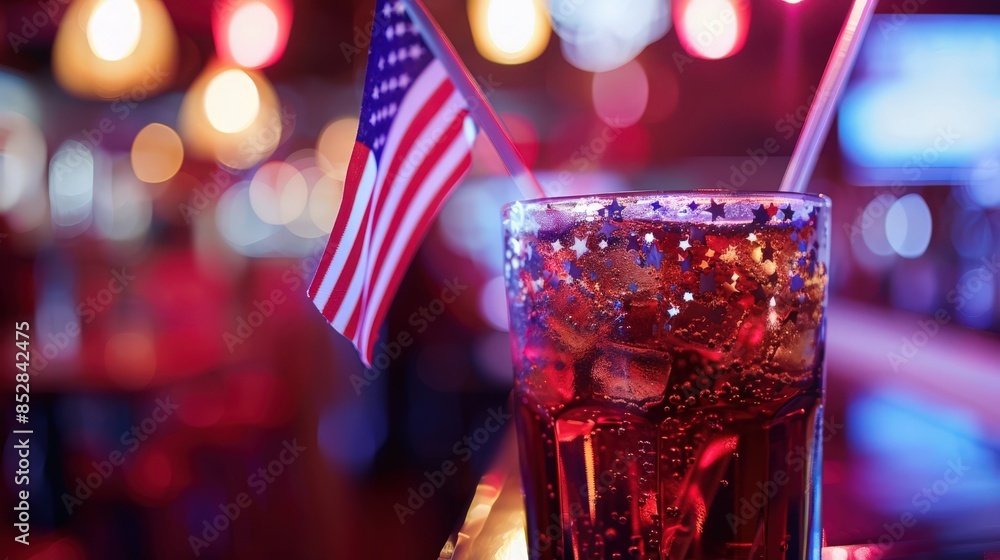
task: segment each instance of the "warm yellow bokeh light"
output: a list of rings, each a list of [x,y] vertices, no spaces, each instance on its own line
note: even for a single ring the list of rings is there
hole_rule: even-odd
[[[503,64],[521,64],[537,58],[545,49],[548,44],[551,33],[548,15],[543,0],[469,0],[468,7],[474,41],[478,51],[486,59]]]
[[[99,58],[108,61],[116,61],[124,59],[135,51],[142,33],[142,19],[139,7],[134,0],[102,0],[93,11],[87,24],[87,39],[91,49]]]
[[[492,0],[487,10],[487,29],[489,36],[495,45],[502,51],[511,55],[515,55],[529,46],[536,23],[537,15],[531,0]]]
[[[356,140],[359,122],[356,118],[349,117],[336,120],[328,124],[321,133],[318,140],[316,150],[322,156],[320,163],[332,177],[344,181],[351,156]]]
[[[309,196],[309,190],[306,180],[297,168],[285,162],[271,161],[260,167],[254,175],[249,188],[250,202],[255,214],[266,223],[274,225],[282,225],[287,224],[299,218],[305,210]]]
[[[331,233],[342,202],[344,186],[342,181],[329,177],[324,177],[318,181],[314,187],[309,200],[309,215],[313,224],[325,233]]]
[[[183,139],[187,157],[212,159],[231,169],[248,169],[266,160],[294,128],[296,115],[286,107],[282,106],[274,89],[265,76],[253,70],[236,68],[212,62],[208,64],[187,90],[178,115],[178,131]]]
[[[240,65],[253,68],[264,64],[271,56],[279,39],[279,25],[277,17],[270,7],[261,2],[252,2],[239,7],[233,14],[229,24],[227,35],[233,59]]]
[[[230,69],[217,74],[209,83],[205,91],[204,103],[206,115],[211,125],[219,131],[225,133],[234,133],[242,131],[251,125],[257,117],[260,109],[260,98],[258,90],[252,78],[243,71],[238,69]]]
[[[133,142],[131,152],[131,165],[136,177],[147,183],[158,183],[166,181],[173,177],[180,169],[184,156],[183,144],[178,134],[171,127],[157,123],[153,123],[140,130]]]
[[[69,5],[60,20],[52,51],[52,68],[55,79],[67,91],[81,97],[109,100],[125,98],[130,102],[124,106],[123,119],[139,103],[170,87],[174,81],[178,52],[177,37],[170,16],[161,0],[76,0],[62,3]]]

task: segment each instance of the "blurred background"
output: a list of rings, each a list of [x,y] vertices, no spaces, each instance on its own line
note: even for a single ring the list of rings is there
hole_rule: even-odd
[[[4,435],[0,554],[13,558],[91,559],[258,558],[433,558],[463,515],[475,486],[502,441],[489,412],[504,404],[512,383],[501,275],[499,206],[518,197],[489,144],[478,138],[473,172],[445,207],[409,271],[383,332],[386,368],[365,371],[350,344],[328,327],[304,294],[337,212],[356,127],[374,4],[373,0],[19,0],[0,6],[0,333]],[[882,0],[810,188],[835,200],[824,494],[824,530],[829,544],[883,544],[870,557],[985,558],[1000,551],[1000,246],[1000,6],[986,1]],[[843,0],[427,0],[429,5],[551,194],[707,188],[776,189],[849,4]],[[18,457],[14,437],[15,322],[30,321],[30,547],[15,543]],[[435,487],[429,498],[416,491],[427,481]]]

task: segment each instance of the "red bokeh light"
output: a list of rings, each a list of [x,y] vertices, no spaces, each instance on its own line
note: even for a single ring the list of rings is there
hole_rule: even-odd
[[[212,24],[217,53],[220,59],[247,68],[262,68],[275,63],[285,51],[291,26],[292,16],[292,5],[286,0],[238,0],[234,2],[216,2],[213,12]]]

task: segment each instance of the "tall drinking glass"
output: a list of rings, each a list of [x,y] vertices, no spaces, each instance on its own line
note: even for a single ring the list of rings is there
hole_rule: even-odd
[[[819,507],[825,308],[828,274],[830,200],[824,196],[698,191],[543,199],[514,203],[504,208],[505,272],[515,376],[516,419],[527,514],[527,541],[532,559],[820,559]]]

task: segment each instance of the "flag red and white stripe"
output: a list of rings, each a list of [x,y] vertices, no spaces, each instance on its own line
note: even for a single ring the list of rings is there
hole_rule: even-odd
[[[307,294],[334,328],[353,341],[365,365],[371,366],[374,345],[392,299],[424,235],[447,197],[471,167],[471,148],[476,132],[463,99],[440,62],[433,58],[400,2],[380,1],[370,51],[358,135],[346,177],[342,202],[331,236]]]

